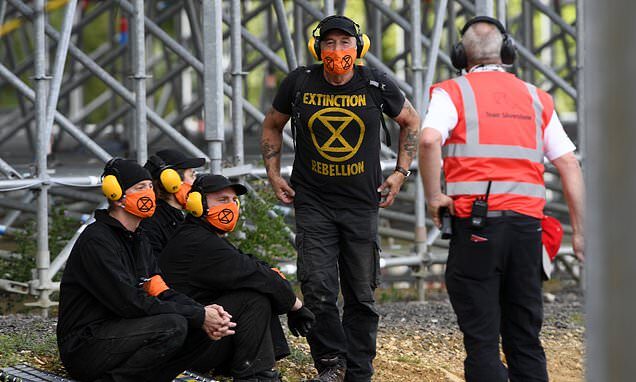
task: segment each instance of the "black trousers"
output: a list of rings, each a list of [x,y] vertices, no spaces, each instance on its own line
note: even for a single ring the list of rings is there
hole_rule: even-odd
[[[308,338],[313,359],[318,370],[323,369],[319,359],[337,356],[346,361],[347,367],[346,381],[370,381],[373,373],[372,362],[376,354],[376,341],[379,316],[375,308],[374,291],[377,286],[379,271],[379,248],[377,242],[377,209],[362,210],[354,209],[334,209],[324,206],[296,205],[296,223],[297,231],[296,242],[298,250],[298,273],[305,304],[316,316],[316,322]],[[344,302],[343,313],[341,319],[337,303],[340,288]]]
[[[274,354],[270,330],[271,306],[268,299],[260,293],[238,291],[219,298],[216,303],[223,306],[233,317],[233,321],[237,322],[236,333],[214,342],[199,328],[189,328],[184,317],[174,314],[164,314],[139,318],[110,320],[88,327],[76,336],[70,336],[60,341],[60,354],[64,365],[73,377],[82,381],[172,381],[178,374],[187,369],[204,372],[213,369],[238,377],[246,377],[272,368],[274,364]]]
[[[540,219],[522,216],[488,218],[486,227],[479,229],[471,228],[469,219],[455,219],[453,225],[454,233],[451,239],[446,274],[446,282],[451,302],[458,319],[459,326],[464,336],[464,343],[467,354],[465,361],[465,377],[468,382],[548,381],[545,354],[539,338],[543,318],[541,264],[542,255]],[[501,362],[499,350],[499,339],[500,335],[508,366],[508,370]]]

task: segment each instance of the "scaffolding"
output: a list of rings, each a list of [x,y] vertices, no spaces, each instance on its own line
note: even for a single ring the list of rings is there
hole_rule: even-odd
[[[311,63],[305,44],[315,24],[328,14],[344,14],[357,20],[373,43],[363,63],[389,73],[422,116],[428,104],[428,89],[432,83],[456,75],[447,53],[458,39],[458,30],[468,18],[483,14],[499,18],[517,42],[519,60],[512,70],[526,81],[532,82],[554,95],[558,109],[584,160],[583,124],[577,121],[583,98],[581,77],[582,57],[579,50],[582,26],[577,20],[583,0],[341,0],[244,0],[194,0],[172,1],[115,0],[96,1],[58,0],[0,0],[0,207],[3,211],[0,234],[12,235],[22,215],[36,215],[37,231],[36,271],[29,283],[0,279],[0,290],[39,296],[35,306],[46,309],[54,304],[49,295],[60,287],[52,280],[65,264],[74,240],[91,220],[86,220],[64,249],[52,257],[47,247],[50,207],[70,201],[80,201],[76,215],[84,217],[103,201],[95,191],[103,163],[114,156],[134,157],[143,164],[151,151],[171,144],[192,155],[206,158],[208,171],[232,176],[265,177],[265,170],[258,162],[258,141],[260,126],[281,77],[298,66]],[[413,244],[406,256],[384,252],[383,266],[404,265],[425,269],[432,264],[444,264],[446,243],[438,239],[439,232],[425,216],[423,186],[416,175],[405,185],[394,207],[381,211],[380,236]],[[548,210],[567,222],[567,212],[555,170],[547,165]],[[284,133],[283,175],[289,175],[294,143],[287,128]],[[389,170],[395,166],[396,152],[382,145],[382,168]],[[567,245],[560,251],[565,255],[573,253]],[[390,124],[391,131],[397,135],[397,126]]]

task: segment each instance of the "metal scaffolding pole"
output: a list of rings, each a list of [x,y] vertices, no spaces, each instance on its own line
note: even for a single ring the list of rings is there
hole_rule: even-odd
[[[37,137],[36,144],[36,159],[37,175],[41,183],[37,197],[37,241],[36,264],[38,279],[37,288],[40,293],[39,300],[34,305],[44,308],[41,313],[45,316],[49,315],[47,308],[51,306],[49,285],[50,279],[48,272],[50,264],[50,257],[48,241],[48,191],[47,155],[48,145],[46,119],[46,102],[48,79],[45,72],[46,68],[45,13],[44,0],[35,0],[34,5],[35,9],[34,30],[35,44],[34,79],[36,83],[35,101]]]
[[[133,69],[134,71],[133,78],[135,93],[135,114],[136,146],[136,158],[139,164],[145,163],[147,159],[147,123],[146,100],[146,74],[145,69],[146,65],[145,54],[144,4],[144,0],[134,0],[134,5],[133,22],[134,26],[133,61]]]
[[[294,25],[294,46],[296,50],[297,65],[302,65],[305,63],[304,54],[306,47],[304,32],[304,14],[301,7],[295,1],[293,4],[293,9],[294,15],[293,19]]]
[[[231,53],[232,75],[232,90],[233,94],[232,101],[233,147],[234,160],[233,162],[235,166],[240,166],[244,164],[243,130],[244,124],[243,107],[242,103],[243,95],[243,79],[242,58],[241,21],[241,0],[232,0],[231,7],[231,15],[232,19],[231,30]]]
[[[410,34],[411,62],[413,89],[413,94],[412,99],[415,110],[421,115],[423,115],[423,90],[422,72],[424,69],[422,65],[422,45],[420,39],[416,37],[421,34],[421,2],[412,0],[410,6],[410,10],[412,33]],[[423,185],[419,176],[415,179],[416,189],[416,193],[415,210],[416,220],[414,236],[415,240],[415,253],[420,256],[421,264],[418,280],[418,297],[420,301],[424,301],[426,285],[423,277],[424,267],[428,260],[428,249],[426,243],[427,234],[426,230],[425,207],[425,202]]]
[[[274,5],[277,17],[279,32],[283,45],[289,71],[294,70],[298,65],[292,41],[292,37],[288,26],[286,13],[283,2],[282,0],[274,0]]]
[[[475,0],[475,14],[478,16],[483,15],[487,16],[494,17],[494,4],[493,0]]]
[[[334,15],[335,13],[334,0],[324,0],[324,14],[328,16],[330,15]]]
[[[220,175],[222,168],[222,157],[224,138],[224,110],[222,53],[223,49],[222,32],[222,0],[203,1],[203,27],[204,75],[203,79],[204,83],[205,138],[208,143],[208,151],[211,162],[211,173]]]
[[[636,176],[633,166],[636,161],[636,131],[630,125],[635,118],[636,80],[630,75],[636,55],[634,49],[624,49],[625,36],[636,35],[636,26],[632,21],[636,8],[636,2],[625,0],[610,2],[585,1],[582,5],[585,27],[583,39],[585,68],[584,87],[595,91],[586,92],[583,114],[579,119],[585,119],[587,153],[586,168],[586,184],[588,192],[586,207],[586,267],[587,381],[619,382],[632,380],[636,374],[634,355],[636,351],[636,326],[636,304],[632,294],[636,287],[636,262],[632,240],[636,204],[631,201],[636,193]]]
[[[583,74],[585,66],[585,45],[583,40],[585,35],[584,21],[584,0],[576,0],[576,8],[577,20],[576,25],[577,34],[576,45],[576,72],[577,102],[576,106],[577,116],[577,146],[581,159],[581,165],[585,171],[586,149],[586,134],[587,128],[586,119],[582,117],[584,115],[585,97],[585,83]]]
[[[57,108],[58,99],[60,92],[64,70],[73,23],[75,11],[77,6],[77,0],[70,0],[67,6],[63,21],[61,32],[61,39],[57,45],[55,59],[52,72],[52,78],[45,117],[46,123],[46,135],[50,140],[55,112]]]

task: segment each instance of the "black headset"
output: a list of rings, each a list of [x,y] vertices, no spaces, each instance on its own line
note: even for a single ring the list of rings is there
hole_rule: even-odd
[[[343,19],[353,24],[356,31],[355,36],[357,53],[357,58],[362,58],[368,50],[370,46],[370,40],[367,35],[362,33],[359,24],[345,16],[337,15],[332,15],[322,19],[312,32],[312,36],[309,41],[308,46],[310,52],[315,59],[319,61],[321,60],[321,50],[320,48],[321,34],[316,35],[316,31],[320,30],[323,25],[329,20],[337,18]]]
[[[502,63],[509,65],[514,63],[516,56],[516,51],[514,39],[509,35],[504,27],[499,20],[488,16],[477,16],[468,21],[462,29],[461,32],[461,37],[465,34],[469,27],[478,22],[485,22],[494,25],[499,30],[503,37],[502,47],[501,45],[500,55]],[[466,69],[468,65],[468,61],[464,47],[461,41],[459,41],[454,46],[451,52],[451,62],[454,67],[459,70]]]

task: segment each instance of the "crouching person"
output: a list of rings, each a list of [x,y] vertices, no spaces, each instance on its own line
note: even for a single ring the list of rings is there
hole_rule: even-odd
[[[204,306],[168,287],[163,280],[147,239],[138,227],[141,220],[154,214],[155,202],[150,173],[134,161],[117,158],[109,161],[104,170],[102,190],[109,201],[109,209],[95,211],[95,221],[81,233],[70,254],[61,282],[57,338],[62,362],[72,377],[84,381],[170,381],[182,371],[196,365],[199,359],[227,352],[225,341],[213,341],[234,333],[230,315],[219,305]]]
[[[237,321],[236,334],[226,340],[234,343],[234,353],[230,355],[224,368],[216,368],[223,373],[232,375],[236,381],[280,381],[280,376],[272,369],[276,360],[289,354],[289,349],[278,318],[279,314],[287,314],[290,328],[293,334],[307,336],[315,317],[295,295],[289,282],[268,264],[240,251],[225,238],[225,234],[233,230],[239,218],[239,205],[238,196],[246,193],[247,189],[242,184],[232,183],[222,175],[198,175],[188,197],[186,209],[191,212],[169,241],[160,256],[159,263],[169,284],[179,291],[204,304],[221,304]],[[248,359],[255,359],[252,363],[244,362]]]

